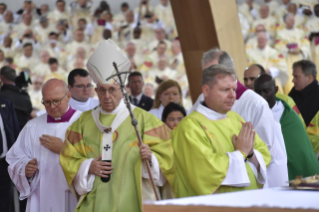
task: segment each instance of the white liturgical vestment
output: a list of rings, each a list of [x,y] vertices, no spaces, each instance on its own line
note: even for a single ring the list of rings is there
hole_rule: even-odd
[[[54,121],[50,122],[50,117],[46,113],[28,122],[25,127],[21,131],[17,140],[10,150],[8,151],[6,160],[9,164],[8,171],[11,178],[20,193],[20,200],[27,199],[27,207],[26,212],[69,212],[74,211],[77,203],[76,197],[70,192],[69,187],[65,178],[64,173],[60,164],[59,155],[42,146],[38,138],[44,134],[57,137],[64,141],[66,131],[71,124],[80,116],[81,112],[79,111],[75,111],[70,107],[66,114],[73,110],[65,122],[62,115],[60,122]],[[27,163],[36,157],[38,169],[32,178],[28,179],[25,174],[25,168]]]

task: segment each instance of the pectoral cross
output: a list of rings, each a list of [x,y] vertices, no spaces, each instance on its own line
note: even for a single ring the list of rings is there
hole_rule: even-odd
[[[108,144],[103,148],[107,151],[109,150],[107,149],[111,149],[111,148]]]
[[[112,131],[112,128],[110,127],[108,128],[107,128],[103,131],[106,133],[108,133]]]

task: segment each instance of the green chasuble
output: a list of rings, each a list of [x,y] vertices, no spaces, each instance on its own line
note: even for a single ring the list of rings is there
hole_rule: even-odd
[[[229,156],[225,153],[235,151],[232,140],[234,134],[238,135],[242,127],[242,122],[245,122],[240,115],[231,111],[227,113],[227,118],[213,121],[196,111],[193,111],[190,115],[186,116],[172,132],[172,140],[174,151],[174,156],[177,169],[175,185],[174,183],[175,196],[179,198],[184,197],[210,194],[215,193],[229,192],[261,188],[263,186],[258,183],[252,170],[248,163],[245,164],[249,178],[250,182],[250,187],[243,187],[221,186],[222,181],[225,179],[229,164]],[[269,165],[271,158],[270,154],[266,145],[256,133],[255,140],[255,144],[254,148],[261,153],[267,166]]]
[[[310,142],[309,138],[297,113],[284,101],[276,97],[277,101],[281,101],[285,108],[280,120],[281,127],[286,149],[288,162],[288,170],[289,180],[295,179],[295,177],[300,175],[304,177],[313,176],[311,175],[319,174],[319,164]]]
[[[113,146],[112,165],[114,169],[109,182],[103,183],[100,177],[95,177],[92,191],[81,196],[81,197],[75,212],[103,212],[108,211],[131,212],[142,211],[142,202],[145,189],[150,195],[154,195],[150,188],[150,182],[142,177],[142,161],[140,156],[137,138],[129,115],[113,134]],[[79,119],[70,126],[66,134],[66,138],[60,158],[61,164],[69,186],[71,190],[76,193],[72,183],[83,161],[90,158],[96,158],[102,153],[102,134],[97,127],[93,119],[92,110],[82,113]],[[161,190],[170,189],[175,177],[175,166],[173,158],[173,151],[170,138],[171,132],[167,126],[153,115],[135,106],[133,112],[138,122],[138,125],[144,144],[148,144],[159,163],[160,168],[167,181]],[[102,125],[111,126],[116,114],[100,114],[100,121]],[[148,198],[154,199],[154,197],[147,196]]]

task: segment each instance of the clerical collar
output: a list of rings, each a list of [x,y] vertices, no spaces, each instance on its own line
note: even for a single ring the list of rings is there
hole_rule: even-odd
[[[55,118],[51,116],[48,113],[47,116],[47,123],[54,123],[69,122],[69,120],[72,118],[73,114],[77,111],[75,110],[70,106],[69,105],[68,111],[60,118]]]
[[[196,111],[200,113],[206,117],[211,120],[218,120],[225,119],[227,116],[227,114],[222,114],[215,111],[206,106],[205,102],[204,101],[200,103],[196,109]]]
[[[124,108],[125,106],[125,104],[123,99],[122,99],[119,105],[111,112],[108,112],[104,111],[101,107],[101,113],[104,114],[117,114],[123,106]]]
[[[89,104],[90,102],[90,98],[88,98],[88,100],[84,102],[79,101],[75,99],[72,97],[71,98],[70,102],[72,100],[73,101],[78,105],[85,106]]]
[[[315,79],[314,81],[307,86],[302,90],[300,92],[301,95],[305,97],[306,96],[312,91],[316,89],[317,89],[318,85],[318,81]]]
[[[247,88],[238,81],[240,80],[237,80],[237,84],[236,95],[236,100],[237,100],[241,97],[244,92],[248,90],[248,88]]]

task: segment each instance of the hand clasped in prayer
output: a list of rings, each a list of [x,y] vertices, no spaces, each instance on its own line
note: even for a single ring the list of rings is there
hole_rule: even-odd
[[[243,125],[238,137],[235,135],[233,135],[233,142],[235,150],[238,150],[246,154],[246,156],[250,155],[253,153],[255,141],[255,136],[256,132],[253,130],[253,126],[251,123],[251,122],[241,124]],[[249,160],[250,162],[254,164],[258,171],[260,171],[260,165],[255,155],[253,155]]]
[[[253,130],[253,126],[250,121],[246,123],[243,123],[243,125],[241,130],[238,136],[234,135],[233,136],[233,142],[235,149],[241,151],[247,155],[249,155],[253,152],[255,139],[255,131]]]
[[[63,141],[60,138],[48,135],[43,134],[39,139],[42,145],[51,151],[57,154],[60,154],[60,151],[63,145]]]

